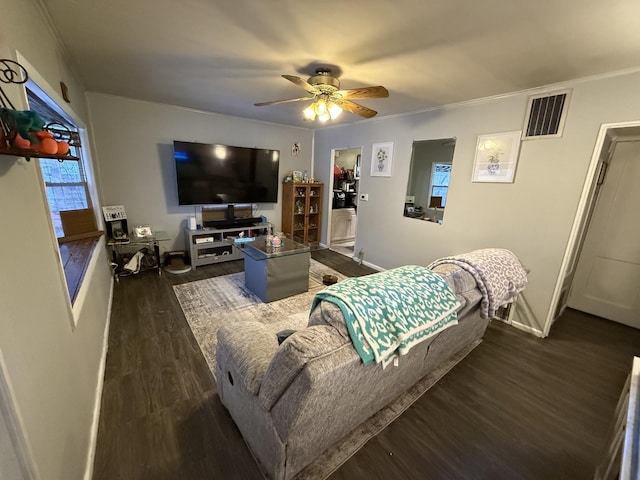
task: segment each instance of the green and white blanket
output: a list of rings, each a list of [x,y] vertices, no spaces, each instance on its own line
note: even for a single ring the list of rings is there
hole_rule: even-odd
[[[406,354],[414,345],[457,323],[456,310],[459,304],[454,294],[441,276],[422,266],[409,265],[362,277],[350,278],[333,285],[316,294],[310,311],[313,311],[322,299],[336,304],[342,311],[353,345],[366,365],[374,360],[385,367],[391,361],[397,362],[398,356]]]

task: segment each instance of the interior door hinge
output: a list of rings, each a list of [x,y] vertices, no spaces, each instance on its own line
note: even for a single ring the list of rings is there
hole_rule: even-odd
[[[608,168],[608,163],[604,162],[602,162],[596,185],[601,186],[604,182]]]

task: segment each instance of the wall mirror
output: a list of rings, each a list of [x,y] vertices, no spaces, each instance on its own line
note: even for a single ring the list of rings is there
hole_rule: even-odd
[[[404,206],[404,216],[421,220],[442,224],[449,191],[449,185],[456,137],[431,140],[413,141],[411,164]]]

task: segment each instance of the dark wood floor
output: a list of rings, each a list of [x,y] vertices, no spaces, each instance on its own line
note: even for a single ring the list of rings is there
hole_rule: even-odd
[[[490,325],[483,343],[388,428],[370,442],[330,477],[334,480],[362,478],[381,479],[592,479],[618,398],[634,354],[640,355],[640,331],[570,310],[556,322],[548,339],[539,339],[496,321]],[[262,479],[235,425],[219,401],[215,385],[172,290],[172,285],[243,270],[241,260],[201,268],[183,275],[146,273],[121,279],[115,286],[102,404],[93,480],[228,479]],[[314,258],[347,275],[362,275],[372,271],[332,251],[313,251]]]

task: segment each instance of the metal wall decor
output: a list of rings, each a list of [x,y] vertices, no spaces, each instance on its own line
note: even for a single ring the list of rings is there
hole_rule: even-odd
[[[59,148],[55,153],[51,151],[46,153],[36,148],[31,148],[31,142],[24,139],[22,145],[18,141],[19,127],[15,118],[20,115],[0,85],[0,155],[22,156],[29,160],[33,157],[44,158],[53,158],[63,161],[68,159],[79,160],[79,158],[68,154],[69,147],[81,148],[80,135],[60,123],[50,123],[42,127],[39,137],[53,140]],[[26,69],[18,63],[9,59],[0,59],[0,82],[6,84],[13,84],[18,85],[25,84],[29,78]]]

